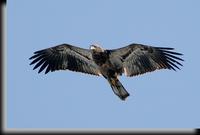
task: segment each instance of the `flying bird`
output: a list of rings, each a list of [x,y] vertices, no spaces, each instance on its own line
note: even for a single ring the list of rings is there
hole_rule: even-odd
[[[33,69],[40,67],[38,73],[44,70],[46,75],[49,71],[53,72],[59,70],[68,70],[85,73],[98,76],[103,76],[107,80],[111,87],[113,91],[121,100],[125,100],[129,95],[129,94],[121,83],[118,78],[120,76],[124,73],[126,76],[130,77],[161,69],[166,69],[173,70],[180,69],[180,66],[184,66],[179,61],[185,61],[181,58],[177,56],[184,55],[174,51],[173,52],[174,48],[164,47],[155,47],[148,45],[138,44],[134,43],[127,46],[121,48],[109,50],[103,49],[99,45],[95,44],[91,45],[90,49],[86,49],[78,47],[68,44],[63,44],[52,47],[34,52],[33,56],[28,59],[33,60],[29,65],[36,64]]]

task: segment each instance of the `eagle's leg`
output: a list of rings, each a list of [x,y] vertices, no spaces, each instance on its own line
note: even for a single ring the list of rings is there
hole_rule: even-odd
[[[111,87],[113,91],[121,100],[125,100],[129,95],[129,94],[118,79],[117,80],[117,76],[116,78],[107,78],[108,81],[111,86]]]

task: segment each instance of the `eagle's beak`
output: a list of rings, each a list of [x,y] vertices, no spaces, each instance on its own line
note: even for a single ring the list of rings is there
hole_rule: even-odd
[[[91,45],[90,48],[91,50],[95,50],[97,48],[93,45]]]

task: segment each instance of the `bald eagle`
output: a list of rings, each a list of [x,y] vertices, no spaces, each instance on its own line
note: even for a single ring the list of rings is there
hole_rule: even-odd
[[[36,64],[33,69],[40,67],[38,73],[39,73],[45,69],[45,75],[50,71],[64,70],[68,70],[85,73],[98,76],[103,76],[107,80],[111,87],[113,91],[121,100],[125,100],[129,95],[129,94],[118,79],[118,76],[120,76],[124,73],[126,76],[130,77],[161,69],[167,69],[172,70],[181,69],[178,67],[183,65],[179,62],[184,60],[177,56],[179,56],[183,54],[172,51],[175,48],[161,47],[155,47],[147,45],[133,43],[127,46],[121,48],[109,50],[105,50],[98,45],[95,44],[90,46],[90,49],[85,49],[68,44],[63,44],[52,47],[34,52],[33,56],[28,59],[33,60],[29,65]]]

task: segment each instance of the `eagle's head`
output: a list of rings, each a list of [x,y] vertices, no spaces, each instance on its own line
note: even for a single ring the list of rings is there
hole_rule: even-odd
[[[97,44],[94,44],[90,46],[90,48],[92,51],[99,52],[104,52],[104,49],[102,48]]]

